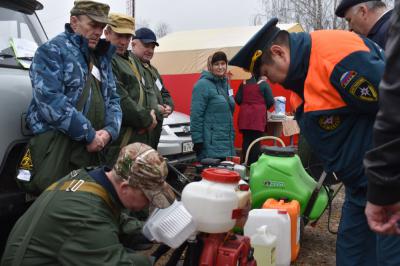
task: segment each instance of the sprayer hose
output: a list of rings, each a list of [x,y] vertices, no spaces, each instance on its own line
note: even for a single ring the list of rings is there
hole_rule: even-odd
[[[246,153],[245,158],[244,164],[247,168],[248,167],[247,162],[248,162],[248,158],[250,153],[250,151],[254,145],[258,142],[262,140],[274,140],[280,142],[280,145],[281,143],[282,147],[285,147],[285,143],[279,137],[271,136],[265,136],[258,138],[253,141],[249,146]]]

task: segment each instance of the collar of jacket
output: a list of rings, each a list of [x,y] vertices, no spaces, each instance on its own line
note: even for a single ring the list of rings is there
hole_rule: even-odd
[[[290,51],[290,64],[287,76],[285,81],[281,85],[287,89],[293,91],[297,94],[303,99],[304,83],[307,76],[309,64],[310,55],[311,51],[311,36],[307,33],[289,33]]]
[[[82,36],[74,32],[69,23],[65,23],[65,33],[68,38],[74,45],[78,47],[85,56],[87,58],[89,58],[90,49],[88,45],[88,40]],[[111,59],[114,54],[116,50],[116,47],[114,46],[109,42],[104,39],[100,39],[94,50],[94,54],[97,56],[105,56],[108,60],[112,60]]]
[[[113,199],[119,206],[121,209],[123,205],[119,198],[117,193],[113,185],[109,179],[107,177],[105,173],[111,171],[109,168],[104,166],[105,167],[97,168],[87,173],[99,184],[110,194]]]
[[[245,81],[247,82],[245,83],[249,84],[253,84],[258,82],[254,76],[253,76]]]
[[[378,32],[382,25],[383,24],[388,20],[389,20],[393,11],[393,9],[391,10],[389,10],[382,15],[374,25],[371,29],[367,36],[369,39],[371,35],[372,36],[373,36]]]
[[[126,51],[125,53],[121,55],[121,54],[116,53],[116,55],[126,60],[129,60],[129,51]]]
[[[137,62],[141,64],[144,68],[149,69],[154,69],[154,68],[150,61],[148,62],[144,62],[131,51],[128,51],[128,57],[130,57],[136,61]]]
[[[139,60],[144,68],[148,69],[152,68],[152,66],[150,62],[144,62],[139,59]]]
[[[203,70],[202,74],[201,72],[201,78],[204,78],[213,82],[214,83],[220,82],[225,83],[227,82],[227,78],[225,77],[223,77],[221,78],[214,75],[210,72],[206,70]]]

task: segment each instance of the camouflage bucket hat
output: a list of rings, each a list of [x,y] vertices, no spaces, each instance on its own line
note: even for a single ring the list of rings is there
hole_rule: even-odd
[[[122,148],[114,168],[117,175],[128,181],[131,186],[140,188],[153,206],[159,208],[167,208],[172,204],[175,198],[173,191],[165,181],[168,171],[167,164],[163,157],[159,155],[159,153],[146,144],[140,143],[133,143]]]
[[[84,15],[88,16],[90,18],[95,21],[100,23],[109,24],[108,15],[110,9],[109,5],[93,1],[83,0],[79,0],[74,2],[74,6],[71,10],[70,12],[71,16]]]
[[[117,33],[122,34],[129,34],[133,35],[134,33],[134,28],[135,26],[133,17],[118,13],[110,13],[108,17],[109,23],[112,30]]]

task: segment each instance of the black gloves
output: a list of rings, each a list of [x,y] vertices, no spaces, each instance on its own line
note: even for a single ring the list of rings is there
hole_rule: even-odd
[[[201,152],[203,148],[203,143],[201,142],[199,143],[194,143],[193,150],[195,151],[196,155],[199,155]]]

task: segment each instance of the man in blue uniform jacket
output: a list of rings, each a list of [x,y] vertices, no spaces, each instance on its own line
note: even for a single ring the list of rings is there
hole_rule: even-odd
[[[326,172],[334,172],[345,185],[345,201],[343,205],[336,246],[336,262],[338,266],[383,265],[400,265],[400,238],[388,237],[375,234],[368,226],[364,210],[366,203],[367,179],[364,173],[363,161],[364,153],[372,147],[372,129],[378,107],[378,87],[385,66],[384,55],[377,44],[352,32],[335,30],[322,30],[309,33],[289,33],[280,29],[276,26],[278,19],[272,19],[231,59],[230,64],[246,68],[253,61],[257,66],[257,60],[261,60],[261,72],[273,83],[280,83],[284,88],[293,91],[292,101],[301,132],[322,161]]]

